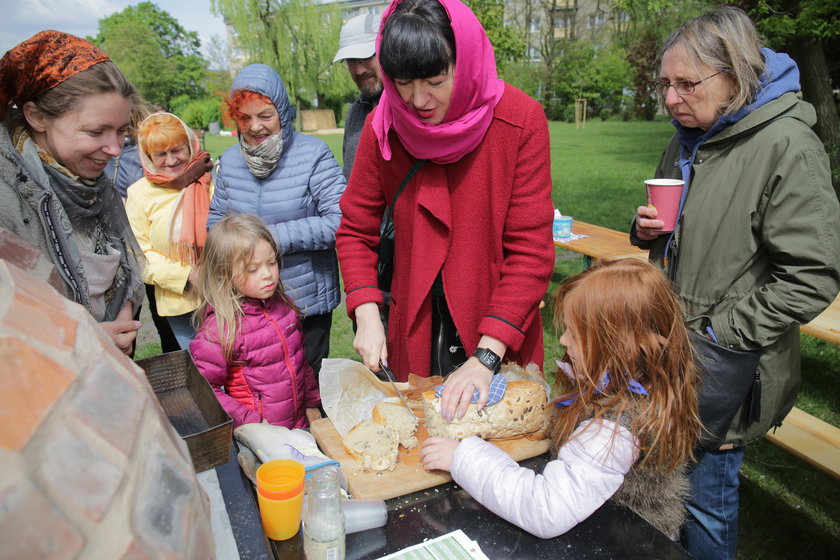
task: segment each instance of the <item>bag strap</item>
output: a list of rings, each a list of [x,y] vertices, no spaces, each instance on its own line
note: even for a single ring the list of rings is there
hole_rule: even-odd
[[[423,159],[419,159],[408,172],[403,180],[399,186],[390,205],[390,209],[392,213],[398,198],[411,179],[419,169],[427,160]]]

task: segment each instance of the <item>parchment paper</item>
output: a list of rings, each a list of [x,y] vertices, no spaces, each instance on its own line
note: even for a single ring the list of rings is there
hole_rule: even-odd
[[[360,362],[343,359],[323,359],[319,377],[322,405],[337,432],[344,438],[351,428],[362,421],[370,419],[373,407],[379,402],[391,398],[398,399],[397,395],[389,383],[382,382]],[[408,383],[396,383],[398,389],[407,388]]]

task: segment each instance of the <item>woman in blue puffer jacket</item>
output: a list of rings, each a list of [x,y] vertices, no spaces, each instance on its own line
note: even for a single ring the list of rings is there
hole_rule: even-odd
[[[338,271],[335,249],[335,235],[340,219],[339,200],[347,183],[329,147],[321,139],[294,132],[295,109],[291,104],[283,81],[274,69],[261,63],[244,67],[234,79],[227,105],[227,112],[237,125],[240,143],[226,150],[220,159],[208,222],[208,230],[226,214],[241,213],[257,214],[267,224],[283,255],[282,281],[288,294],[302,312],[306,357],[317,375],[322,359],[328,356],[332,310],[339,304]]]

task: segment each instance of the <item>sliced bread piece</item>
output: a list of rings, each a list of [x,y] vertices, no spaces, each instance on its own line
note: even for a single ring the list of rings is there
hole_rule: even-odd
[[[399,443],[408,449],[416,447],[419,442],[415,435],[416,433],[418,422],[417,418],[401,403],[383,401],[375,405],[372,412],[373,421],[381,425],[390,427],[396,430],[399,436]]]
[[[393,470],[396,466],[399,442],[399,435],[395,429],[375,423],[371,420],[365,420],[352,428],[344,439],[343,443],[348,452],[361,463],[364,468],[376,471]]]

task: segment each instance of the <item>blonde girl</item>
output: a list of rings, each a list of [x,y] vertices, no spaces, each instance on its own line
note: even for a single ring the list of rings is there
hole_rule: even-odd
[[[565,345],[570,362],[562,365],[554,386],[559,393],[550,426],[553,459],[540,475],[520,466],[500,449],[473,436],[460,442],[444,438],[427,438],[422,453],[425,468],[450,470],[455,481],[496,514],[539,537],[550,538],[564,533],[589,516],[610,498],[631,508],[665,534],[675,539],[684,520],[683,502],[687,488],[684,466],[691,458],[700,430],[695,387],[699,378],[683,320],[682,307],[665,276],[648,262],[630,259],[596,266],[572,278],[557,291],[554,323],[565,330],[559,341]]]
[[[190,351],[199,370],[209,381],[222,405],[238,426],[245,423],[266,422],[291,428],[307,428],[311,421],[320,417],[320,398],[314,374],[304,355],[303,333],[296,306],[285,293],[280,280],[280,255],[273,237],[259,217],[240,214],[224,217],[210,231],[199,264],[198,293],[203,301],[196,314],[196,336],[190,344]]]

